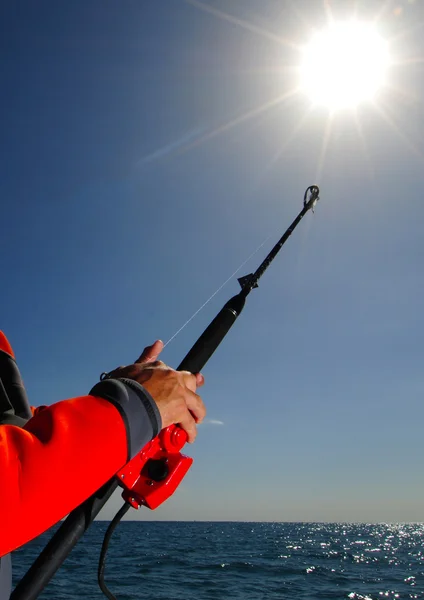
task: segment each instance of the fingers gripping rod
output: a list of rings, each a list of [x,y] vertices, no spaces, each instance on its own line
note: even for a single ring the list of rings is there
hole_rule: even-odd
[[[118,487],[118,479],[114,477],[92,496],[72,512],[51,539],[12,593],[10,600],[35,600],[64,561],[77,542],[88,528],[112,494]],[[313,210],[319,198],[319,188],[313,184],[305,191],[303,208],[255,272],[239,279],[241,291],[229,300],[197,340],[176,370],[186,370],[193,373],[200,372],[218,347],[232,326],[244,307],[246,298],[251,291],[258,286],[259,280],[307,212]],[[186,433],[173,424],[151,442],[161,447],[159,451],[162,457],[167,450],[162,440],[171,438],[177,432],[180,440],[178,451],[185,444],[186,436],[181,443],[181,435]],[[159,501],[163,501],[174,492],[175,486],[170,493],[162,495]]]

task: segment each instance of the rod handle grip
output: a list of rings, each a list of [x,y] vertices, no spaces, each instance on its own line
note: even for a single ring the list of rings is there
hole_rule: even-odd
[[[181,370],[188,371],[194,374],[200,372],[218,347],[228,332],[243,309],[245,302],[245,297],[241,292],[228,301],[204,331],[189,351],[177,368],[180,372]]]

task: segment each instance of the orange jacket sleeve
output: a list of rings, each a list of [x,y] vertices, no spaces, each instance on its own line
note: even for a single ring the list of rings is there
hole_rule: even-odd
[[[0,512],[2,519],[0,542],[0,557],[37,536],[57,522],[90,496],[118,471],[127,461],[126,427],[116,407],[105,399],[87,396],[60,402],[41,411],[28,422],[24,429],[11,425],[0,426]]]
[[[19,547],[43,532],[68,514],[104,484],[161,429],[160,415],[153,400],[145,389],[137,383],[124,380],[107,380],[96,385],[91,395],[65,400],[36,411],[34,415],[23,428],[12,425],[0,425],[0,512],[2,519],[0,542],[0,557]]]

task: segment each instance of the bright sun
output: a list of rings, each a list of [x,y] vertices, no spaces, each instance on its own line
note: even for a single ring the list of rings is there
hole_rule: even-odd
[[[304,51],[303,63],[301,67],[301,86],[315,104],[324,105],[331,109],[354,108],[363,101],[370,101],[385,82],[386,72],[389,62],[388,46],[372,25],[353,21],[345,23],[334,23],[326,30],[314,35],[312,39]]]

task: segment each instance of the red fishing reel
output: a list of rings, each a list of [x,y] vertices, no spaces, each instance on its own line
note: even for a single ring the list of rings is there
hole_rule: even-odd
[[[122,496],[131,506],[137,509],[143,505],[151,509],[155,509],[173,494],[193,463],[193,459],[184,455],[180,452],[187,440],[187,433],[177,425],[171,425],[163,430],[152,440],[129,462],[117,474],[119,485],[124,488]]]

